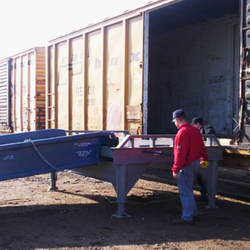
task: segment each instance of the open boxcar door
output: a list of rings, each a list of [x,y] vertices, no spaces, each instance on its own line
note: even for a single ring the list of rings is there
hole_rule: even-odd
[[[241,61],[240,80],[240,89],[239,93],[240,97],[239,122],[239,128],[238,132],[239,144],[240,149],[246,150],[250,149],[250,137],[249,139],[250,131],[250,0],[241,0]]]

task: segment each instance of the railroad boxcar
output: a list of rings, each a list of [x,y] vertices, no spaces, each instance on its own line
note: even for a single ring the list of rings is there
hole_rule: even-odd
[[[0,131],[6,131],[6,132],[11,130],[11,118],[10,99],[11,79],[11,62],[12,62],[11,58],[6,58],[8,59],[1,60],[0,63]]]
[[[239,143],[231,149],[248,156],[250,149],[250,72],[249,68],[250,48],[250,0],[162,0],[151,2],[137,9],[125,12],[118,16],[106,19],[99,23],[90,25],[84,28],[51,40],[47,50],[46,113],[46,127],[70,130],[128,130],[133,134],[163,134],[176,133],[176,128],[171,122],[172,111],[179,108],[185,108],[189,122],[194,117],[199,116],[203,117],[205,122],[214,126],[216,133],[226,137],[233,138]]]
[[[14,132],[32,131],[41,129],[45,129],[45,47],[36,47],[17,54],[6,59],[0,61],[0,92],[1,96],[0,117],[0,125],[1,123],[0,131],[9,133]]]

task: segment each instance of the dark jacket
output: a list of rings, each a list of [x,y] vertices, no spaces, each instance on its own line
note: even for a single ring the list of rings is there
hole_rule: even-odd
[[[203,134],[215,134],[215,132],[214,128],[210,125],[204,125],[204,126],[200,128],[200,133]]]

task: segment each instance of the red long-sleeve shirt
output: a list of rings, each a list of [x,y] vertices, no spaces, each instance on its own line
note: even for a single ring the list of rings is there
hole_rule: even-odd
[[[203,160],[208,161],[208,156],[206,152],[206,149],[199,130],[193,126],[188,123],[187,123],[180,125],[178,133],[176,135],[174,143],[174,164],[172,168],[172,172],[177,174],[182,168],[187,166],[194,161],[200,159],[202,162]]]

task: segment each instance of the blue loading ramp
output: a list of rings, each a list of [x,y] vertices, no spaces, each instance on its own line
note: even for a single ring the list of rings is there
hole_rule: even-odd
[[[173,145],[174,135],[126,135],[118,146],[114,132],[101,131],[99,132],[90,132],[86,134],[80,134],[67,136],[65,130],[55,129],[50,129],[31,132],[7,135],[0,136],[0,181],[17,178],[47,173],[51,173],[51,190],[55,189],[56,183],[55,172],[68,169],[70,172],[83,175],[102,180],[112,183],[117,194],[118,211],[113,216],[121,218],[130,216],[125,212],[125,206],[127,199],[127,194],[134,185],[147,169],[155,164],[167,164],[173,162]],[[215,199],[217,184],[217,162],[222,159],[223,150],[216,138],[212,135],[205,135],[206,139],[206,147],[209,158],[210,167],[198,170],[207,182],[209,189],[209,207],[215,207]],[[167,140],[163,145],[162,139]]]
[[[0,181],[17,178],[59,171],[98,164],[99,160],[101,146],[107,146],[110,140],[111,132],[94,132],[86,134],[73,135],[67,136],[65,131],[60,129],[47,129],[49,130],[44,130],[6,135],[0,135]]]

